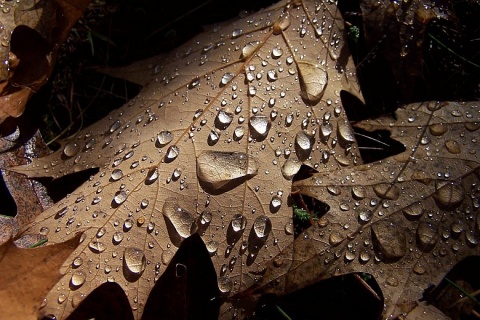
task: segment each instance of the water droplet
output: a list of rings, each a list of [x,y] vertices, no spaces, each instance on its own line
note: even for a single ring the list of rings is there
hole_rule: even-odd
[[[359,256],[360,262],[365,263],[369,261],[371,256],[369,252],[367,250],[363,250],[360,254]]]
[[[227,294],[231,291],[233,287],[233,282],[227,277],[223,276],[218,278],[218,287],[221,293],[226,294]]]
[[[126,219],[124,223],[123,229],[125,230],[123,231],[128,231],[133,227],[133,223],[134,224],[132,219]]]
[[[192,89],[196,87],[200,84],[200,80],[197,76],[196,78],[192,79],[188,86],[188,89]]]
[[[123,269],[125,278],[129,281],[134,281],[138,279],[144,271],[146,266],[146,258],[143,250],[138,248],[129,247],[125,249],[123,257]]]
[[[116,181],[122,178],[123,177],[123,173],[122,170],[118,169],[114,169],[111,174],[111,181]]]
[[[77,268],[79,267],[83,264],[83,260],[82,257],[77,257],[73,260],[72,265],[73,268]]]
[[[109,130],[110,133],[112,133],[118,129],[121,125],[121,122],[118,120],[116,120],[111,126]]]
[[[161,255],[161,258],[162,264],[167,265],[168,265],[171,260],[173,257],[173,252],[169,250],[164,250]]]
[[[381,183],[383,184],[378,184],[373,186],[374,191],[377,196],[383,199],[392,200],[396,200],[399,198],[400,194],[400,190],[394,185],[393,185],[386,183]]]
[[[440,238],[438,228],[435,224],[421,221],[417,228],[416,236],[418,247],[424,252],[428,252],[432,250],[435,246]]]
[[[97,238],[101,238],[106,232],[106,228],[104,227],[100,227],[97,232],[96,236]]]
[[[81,286],[85,283],[86,277],[85,273],[82,271],[74,271],[72,274],[72,276],[70,282],[71,286],[75,288],[75,289]]]
[[[256,161],[252,156],[239,152],[215,152],[211,151],[202,153],[197,157],[197,174],[199,179],[210,187],[215,189],[219,189],[233,180],[238,179],[246,178],[248,179],[256,175],[258,171],[258,166]]]
[[[461,148],[459,143],[457,141],[453,140],[449,140],[445,141],[445,146],[448,152],[449,152],[453,154],[458,154],[461,152]]]
[[[462,184],[443,181],[436,181],[435,187],[436,191],[433,195],[433,197],[438,206],[443,209],[454,209],[458,207],[463,201],[465,196],[465,191]]]
[[[69,141],[65,146],[63,151],[64,155],[68,157],[72,157],[76,155],[80,150],[80,145],[74,141]]]
[[[307,159],[310,155],[314,142],[314,137],[306,134],[304,131],[300,131],[296,134],[295,141],[295,147],[299,160],[303,161]]]
[[[151,167],[148,172],[145,179],[145,184],[149,185],[153,183],[157,180],[159,175],[158,174],[158,168],[156,167]]]
[[[258,238],[267,238],[270,232],[272,227],[271,222],[269,218],[263,215],[257,217],[254,221],[253,225],[253,229],[255,233]]]
[[[214,145],[219,141],[220,137],[219,133],[215,132],[217,131],[212,130],[209,135],[208,138],[208,143],[210,146]]]
[[[332,232],[329,237],[329,242],[332,246],[336,246],[343,242],[345,239],[345,237],[341,234],[337,232]]]
[[[326,142],[328,140],[330,136],[333,131],[333,127],[331,123],[323,123],[321,126],[320,134],[321,134],[322,141]]]
[[[429,128],[430,133],[435,136],[440,136],[447,132],[448,128],[446,124],[442,123],[437,123],[430,125]]]
[[[277,79],[278,81],[278,76],[276,71],[274,69],[267,71],[267,79],[272,82],[276,81]]]
[[[235,214],[232,218],[231,222],[230,223],[232,230],[237,233],[244,230],[245,229],[247,224],[247,220],[243,215],[239,214]]]
[[[387,276],[386,283],[386,284],[390,286],[396,287],[400,284],[399,283],[398,279],[392,276],[388,277]]]
[[[275,213],[276,212],[279,210],[282,204],[282,201],[280,197],[276,196],[273,196],[270,203],[270,210]]]
[[[122,232],[115,232],[113,235],[112,239],[113,243],[117,245],[118,244],[123,240],[124,236]]]
[[[268,117],[262,114],[258,114],[253,116],[252,116],[249,123],[251,130],[252,138],[256,139],[260,141],[264,140],[267,136],[269,132],[271,125],[270,121],[269,121]]]
[[[242,35],[243,34],[243,30],[241,29],[234,29],[232,32],[232,38],[236,38]]]
[[[426,271],[426,269],[419,263],[418,263],[414,266],[413,270],[416,274],[421,275],[425,273]]]
[[[211,239],[205,243],[205,245],[209,253],[212,255],[216,253],[218,248],[218,243],[212,239]]]
[[[169,131],[161,131],[157,136],[157,142],[160,148],[170,143],[173,139],[173,134]]]
[[[226,85],[233,79],[235,75],[232,73],[226,73],[222,76],[221,80],[220,87],[222,87]]]
[[[423,215],[424,211],[424,209],[421,203],[419,202],[417,202],[410,205],[403,209],[403,212],[406,217],[406,218],[411,220],[413,219],[417,219]]]
[[[119,205],[123,203],[127,198],[127,193],[124,191],[123,190],[116,192],[116,193],[113,200],[114,200],[115,204]]]
[[[225,111],[223,110],[219,110],[215,120],[215,124],[218,129],[224,130],[230,125],[233,120],[233,114]]]
[[[353,187],[352,188],[352,194],[353,198],[357,200],[361,200],[365,198],[366,196],[366,191],[365,187],[361,186],[355,186]]]
[[[235,128],[233,137],[235,141],[238,141],[242,139],[244,135],[244,127],[242,126],[238,126],[240,127]]]
[[[274,49],[273,47],[272,54],[272,58],[276,59],[280,58],[283,54],[283,50],[281,48],[277,47],[275,47]]]
[[[55,219],[59,219],[63,217],[68,211],[68,207],[64,207],[58,211],[57,212],[54,217]]]
[[[62,304],[67,298],[68,297],[64,294],[59,294],[58,298],[57,300],[59,304]],[[54,320],[56,319],[55,317]]]
[[[372,210],[367,209],[363,209],[365,210],[360,211],[359,216],[359,218],[361,222],[367,222],[371,220],[373,216],[373,214]]]
[[[165,162],[169,163],[170,162],[174,161],[178,156],[180,151],[179,147],[175,145],[171,145],[167,150],[165,157]]]
[[[261,41],[254,41],[246,44],[242,49],[241,56],[240,54],[240,59],[244,59],[249,58],[256,50],[258,46],[259,48],[260,42]]]
[[[350,126],[348,122],[343,121],[339,121],[338,123],[337,132],[338,136],[345,142],[347,143],[351,143],[355,142],[355,139],[353,131]]]
[[[286,160],[281,169],[282,174],[284,178],[288,180],[292,180],[295,175],[296,174],[297,174],[301,167],[301,162],[294,158],[290,158]]]
[[[388,220],[382,220],[372,225],[371,229],[372,233],[372,239],[374,244],[374,248],[378,255],[383,261],[390,262],[396,261],[403,257],[406,253],[407,248],[406,245],[406,238],[404,230],[400,227],[396,225]]]
[[[163,214],[170,222],[175,229],[179,236],[183,238],[187,238],[197,230],[197,227],[195,219],[192,214],[187,211],[179,206],[175,198],[167,198],[163,206]]]
[[[304,61],[297,61],[297,66],[298,70],[301,89],[301,93],[300,94],[304,100],[310,104],[315,105],[320,101],[323,95],[327,85],[328,80],[328,76],[326,71],[316,64]]]
[[[106,249],[106,245],[102,242],[94,240],[95,241],[91,241],[88,246],[92,251],[92,252],[96,253],[100,253],[104,251]]]

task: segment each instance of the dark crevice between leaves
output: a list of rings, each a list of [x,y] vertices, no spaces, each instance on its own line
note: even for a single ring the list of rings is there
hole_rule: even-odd
[[[338,320],[349,319],[373,320],[380,319],[382,314],[384,301],[383,295],[379,286],[374,277],[369,274],[363,273],[352,273],[327,279],[288,294],[280,296],[272,295],[265,295],[261,297],[256,307],[255,316],[250,318],[250,320],[291,319],[300,319],[304,320],[313,319],[334,319]]]
[[[3,172],[0,172],[0,189],[1,209],[0,214],[6,216],[15,217],[17,212],[17,208],[16,204],[7,187],[4,180]]]
[[[217,283],[217,276],[209,253],[200,235],[196,233],[183,241],[161,277],[157,281],[150,294],[146,303],[143,315],[141,320],[166,319],[217,319],[219,315],[219,309],[222,299]],[[163,264],[158,267],[163,268]]]
[[[66,176],[61,177],[57,179],[47,178],[36,178],[36,180],[43,184],[46,188],[48,194],[53,201],[57,202],[64,198],[68,194],[72,193],[74,191],[91,177],[99,172],[99,168],[93,168],[82,171],[73,173]]]
[[[391,138],[391,133],[386,130],[367,131],[359,128],[354,127],[355,136],[363,162],[364,163],[372,163],[401,153],[406,150],[404,145],[400,142]]]

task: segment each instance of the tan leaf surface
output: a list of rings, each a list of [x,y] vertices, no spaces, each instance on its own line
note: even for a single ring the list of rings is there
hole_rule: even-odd
[[[315,174],[311,179],[296,182],[293,187],[304,194],[309,195],[329,204],[331,208],[315,227],[308,229],[282,254],[274,258],[262,282],[257,284],[257,293],[266,291],[289,292],[319,279],[343,273],[364,271],[374,275],[384,293],[386,306],[385,317],[410,311],[431,283],[437,284],[455,263],[470,255],[480,255],[478,244],[480,237],[479,194],[478,186],[480,162],[478,156],[478,133],[480,117],[477,103],[422,103],[409,105],[396,112],[397,121],[387,118],[362,122],[359,126],[368,129],[391,130],[393,138],[400,140],[406,145],[406,152],[371,164]]]
[[[0,246],[0,310],[2,310],[2,319],[37,319],[37,313],[39,308],[46,293],[52,289],[54,285],[62,276],[59,272],[59,269],[67,257],[71,254],[78,244],[81,235],[78,235],[73,238],[65,242],[55,245],[32,249],[22,249],[18,248],[10,241]]]
[[[58,49],[73,25],[81,15],[90,2],[90,0],[75,1],[71,0],[50,0],[46,1],[32,0],[21,0],[19,1],[7,1],[2,3],[0,21],[1,28],[0,33],[1,38],[0,43],[0,91],[0,123],[10,116],[17,117],[21,115],[30,96],[46,82],[53,67],[53,63]]]
[[[101,283],[115,280],[127,293],[135,315],[139,319],[149,293],[183,239],[196,232],[202,236],[217,272],[219,287],[225,297],[244,290],[260,278],[265,269],[265,263],[293,241],[292,211],[289,196],[292,179],[302,163],[322,171],[329,171],[352,165],[360,160],[352,130],[345,116],[340,97],[340,90],[348,90],[355,95],[359,95],[354,68],[343,39],[343,23],[334,4],[300,2],[282,3],[230,24],[218,27],[186,44],[157,64],[151,64],[144,77],[153,80],[134,100],[63,144],[59,151],[48,157],[33,160],[30,165],[14,169],[30,176],[60,176],[97,166],[101,171],[73,193],[46,211],[29,227],[28,232],[42,232],[53,243],[63,242],[78,231],[85,231],[86,239],[64,265],[66,275],[49,295],[45,311],[64,319],[81,299]]]

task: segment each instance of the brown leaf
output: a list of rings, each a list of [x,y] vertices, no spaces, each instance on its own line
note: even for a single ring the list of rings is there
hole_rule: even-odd
[[[433,283],[437,284],[456,262],[470,255],[480,255],[478,243],[480,239],[479,194],[478,186],[480,163],[478,156],[477,138],[480,120],[477,103],[437,103],[433,102],[408,105],[396,112],[396,121],[388,118],[366,121],[358,126],[367,129],[391,130],[392,136],[406,144],[406,152],[371,164],[316,174],[310,179],[299,181],[293,185],[302,193],[314,197],[330,205],[331,209],[317,224],[298,237],[296,241],[273,260],[262,281],[256,284],[257,289],[246,293],[289,292],[326,277],[349,272],[366,272],[375,276],[385,296],[386,317],[408,312],[415,306],[423,291]]]
[[[62,276],[59,270],[66,258],[71,254],[78,244],[80,238],[80,234],[68,241],[59,244],[32,249],[21,249],[16,247],[12,240],[0,246],[0,308],[2,311],[2,319],[37,319],[37,313],[43,298],[48,291],[52,289],[54,285]]]
[[[53,67],[53,63],[58,49],[73,25],[81,15],[90,2],[89,0],[73,1],[58,0],[52,1],[24,0],[20,1],[6,2],[1,6],[3,12],[0,22],[2,26],[2,40],[0,44],[0,61],[5,62],[0,65],[0,102],[0,123],[10,116],[17,117],[22,114],[26,104],[32,93],[38,90],[47,80]]]
[[[184,45],[157,64],[143,65],[146,87],[138,96],[120,109],[63,143],[58,152],[14,170],[32,176],[60,176],[98,166],[101,171],[70,195],[40,215],[28,230],[32,232],[49,229],[48,242],[62,242],[78,231],[85,231],[86,240],[66,265],[73,265],[58,285],[59,290],[50,292],[45,312],[65,316],[73,310],[72,301],[80,295],[87,295],[101,282],[114,281],[121,285],[129,297],[136,318],[140,318],[150,290],[184,239],[195,233],[201,235],[214,264],[222,297],[232,296],[258,281],[265,269],[265,264],[293,241],[292,211],[289,195],[293,178],[303,164],[321,171],[335,170],[361,162],[352,129],[345,115],[340,95],[343,89],[361,98],[352,61],[343,38],[343,23],[336,7],[332,4],[305,1],[292,4],[284,2],[234,22],[217,27]],[[68,284],[75,271],[85,273],[86,281],[73,290]],[[58,304],[58,295],[66,295],[65,303]],[[225,308],[230,313],[237,313],[236,308]]]

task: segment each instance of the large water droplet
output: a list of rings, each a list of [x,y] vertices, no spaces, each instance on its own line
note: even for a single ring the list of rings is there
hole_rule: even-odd
[[[153,183],[157,180],[159,175],[158,173],[158,169],[157,167],[154,167],[150,168],[146,176],[145,180],[145,184],[149,185]]]
[[[462,184],[449,182],[445,181],[436,181],[435,188],[437,189],[433,195],[434,200],[440,208],[449,210],[457,208],[463,201],[465,196],[465,192],[464,188]]]
[[[233,287],[233,282],[227,277],[223,276],[218,278],[218,287],[221,293],[226,294],[227,294],[231,291]]]
[[[459,143],[457,141],[453,140],[449,140],[445,141],[445,146],[448,152],[452,153],[453,154],[459,154],[461,151],[461,147]]]
[[[298,158],[302,161],[305,161],[309,157],[315,140],[313,136],[307,135],[304,131],[300,131],[296,134],[295,143],[295,149],[297,153]]]
[[[393,185],[386,183],[381,183],[383,184],[378,184],[373,186],[373,189],[377,196],[383,199],[393,200],[397,200],[399,198],[400,194],[400,190],[394,185]]]
[[[179,147],[175,145],[173,145],[169,147],[165,155],[165,162],[169,163],[170,162],[174,161],[178,156],[180,151]]]
[[[125,248],[123,259],[123,271],[125,278],[129,281],[136,281],[141,276],[144,271],[146,267],[146,258],[143,250],[138,248],[130,247]]]
[[[179,236],[183,238],[187,238],[197,230],[197,225],[195,219],[192,214],[187,211],[179,206],[176,199],[172,198],[167,198],[163,206],[163,215],[168,219],[171,224],[175,229]]]
[[[403,212],[407,219],[411,220],[416,219],[417,219],[423,215],[424,211],[423,204],[422,206],[421,202],[417,202],[410,205],[403,209]]]
[[[258,114],[251,117],[249,123],[251,130],[251,132],[252,138],[256,139],[260,141],[264,140],[267,136],[271,126],[270,119],[269,121],[268,117],[262,114]]]
[[[332,246],[336,246],[343,242],[345,239],[345,237],[341,234],[337,232],[332,232],[329,237],[329,242]]]
[[[88,246],[94,253],[100,253],[106,250],[106,246],[103,242],[97,241],[91,241]]]
[[[221,87],[225,86],[227,84],[233,79],[235,75],[232,73],[225,73],[222,77],[221,79],[220,86]]]
[[[111,174],[111,181],[116,181],[122,178],[123,177],[123,173],[122,170],[118,169],[114,169]]]
[[[160,148],[170,143],[173,139],[173,134],[169,131],[161,131],[157,136],[157,142]]]
[[[241,56],[240,54],[240,59],[245,59],[249,57],[255,52],[257,48],[260,44],[260,41],[254,41],[247,43],[242,49]]]
[[[214,151],[201,153],[197,158],[197,175],[201,182],[205,183],[210,187],[216,190],[231,182],[237,179],[248,179],[256,175],[258,171],[258,165],[255,159],[251,156],[241,152],[215,152]]]
[[[243,215],[239,214],[235,214],[232,218],[231,222],[230,223],[232,230],[237,233],[244,230],[245,229],[247,224],[247,220]]]
[[[301,162],[294,158],[290,158],[286,160],[281,169],[282,174],[284,178],[288,180],[292,180],[295,175],[296,174],[297,174],[301,167]]]
[[[365,198],[366,196],[366,191],[365,187],[361,186],[355,186],[353,187],[352,188],[352,194],[353,198],[357,200],[361,200]]]
[[[270,219],[266,216],[262,215],[260,216],[259,216],[254,220],[253,227],[255,234],[258,238],[267,238],[268,236],[271,231],[271,227],[272,227]]]
[[[215,120],[215,126],[219,129],[224,130],[230,125],[233,120],[233,114],[225,111],[223,110],[219,110],[217,116]]]
[[[122,204],[127,198],[127,194],[124,190],[120,190],[122,191],[119,191],[115,194],[114,199],[113,198],[115,204],[118,205]]]
[[[406,253],[407,248],[406,245],[406,238],[404,230],[400,227],[396,225],[388,220],[382,220],[372,225],[371,231],[372,233],[372,239],[374,244],[374,248],[377,253],[379,258],[387,262],[391,262],[396,261],[403,257]]]
[[[76,155],[80,150],[80,146],[77,142],[73,141],[69,141],[65,146],[63,151],[64,155],[68,157],[72,157]]]
[[[272,50],[272,58],[276,59],[280,58],[283,54],[283,50],[282,49],[278,47],[274,47]]]
[[[208,251],[211,255],[213,255],[217,252],[218,246],[218,242],[217,242],[212,239],[211,239],[205,243],[205,245]]]
[[[429,252],[434,248],[437,243],[439,239],[439,235],[438,228],[435,224],[431,223],[424,222],[420,222],[417,228],[416,236],[418,247],[424,252]]]
[[[72,276],[70,282],[71,286],[75,289],[81,286],[85,283],[86,277],[85,273],[82,271],[74,271],[72,274]]]
[[[115,131],[121,126],[121,122],[118,120],[116,120],[111,126],[109,130],[109,133],[113,133]]]
[[[238,141],[242,139],[244,135],[244,127],[242,126],[238,126],[240,127],[235,128],[233,137],[235,141]]]
[[[301,89],[301,93],[300,94],[305,101],[309,104],[316,105],[321,99],[325,91],[327,84],[328,80],[328,76],[326,71],[322,68],[316,64],[304,61],[297,61],[297,66],[298,70]]]
[[[338,124],[337,129],[337,133],[340,138],[346,143],[351,143],[355,142],[355,139],[353,131],[350,126],[348,122],[343,121],[339,121]]]

